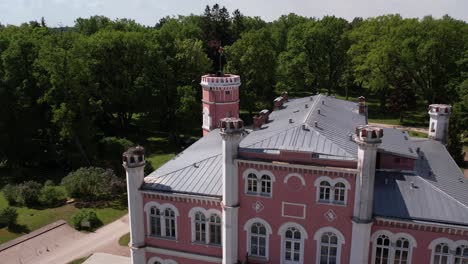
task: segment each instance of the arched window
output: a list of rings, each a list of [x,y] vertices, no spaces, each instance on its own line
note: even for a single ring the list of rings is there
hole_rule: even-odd
[[[161,216],[162,216],[160,211],[156,206],[152,206],[150,210],[150,234],[156,236],[161,236]]]
[[[450,253],[449,245],[445,243],[440,243],[436,245],[433,251],[433,263],[436,264],[448,264],[451,256]]]
[[[341,203],[345,203],[345,199],[346,187],[342,182],[339,182],[335,184],[334,189],[334,202]]]
[[[195,215],[195,241],[197,242],[201,242],[205,243],[206,239],[206,220],[205,215],[201,212],[197,212]]]
[[[165,221],[165,237],[172,238],[176,239],[174,238],[176,237],[175,230],[175,225],[176,227],[175,220],[175,214],[173,210],[169,208],[166,208],[165,211],[164,215]]]
[[[159,257],[155,256],[155,257],[150,258],[147,263],[150,264],[177,264],[177,262],[171,259],[167,259],[165,260]]]
[[[301,236],[301,232],[296,228],[294,227],[290,227],[286,230],[285,235],[285,237],[283,246],[284,248],[284,260],[288,263],[300,263],[302,259],[301,258],[303,248]]]
[[[258,192],[257,181],[257,177],[254,173],[250,173],[247,178],[247,192],[250,193],[256,194]]]
[[[384,235],[380,235],[377,239],[375,243],[375,264],[387,264],[389,263],[390,255],[390,239],[388,236]]]
[[[410,244],[407,238],[400,238],[398,239],[397,239],[395,247],[394,264],[405,264],[409,263],[409,256]]]
[[[253,223],[250,229],[250,243],[249,254],[250,256],[261,257],[267,257],[266,255],[267,243],[267,233],[266,228],[263,224],[259,223]]]
[[[320,240],[320,264],[336,264],[337,262],[338,250],[338,239],[336,235],[331,232],[327,232],[322,235],[322,236]]]
[[[468,264],[468,245],[464,245],[457,247],[455,251],[455,259],[454,263],[457,264]]]
[[[157,261],[155,261],[154,264],[163,264],[161,262]]]
[[[321,181],[323,182],[320,182],[319,196],[319,200],[324,202],[328,202],[330,199],[331,187],[329,183],[330,182],[325,181]]]
[[[266,175],[263,175],[261,178],[261,195],[266,196],[270,196],[271,194],[271,180],[270,176]]]
[[[221,217],[216,214],[212,214],[210,217],[209,226],[210,238],[209,243],[214,244],[220,245],[221,243]]]

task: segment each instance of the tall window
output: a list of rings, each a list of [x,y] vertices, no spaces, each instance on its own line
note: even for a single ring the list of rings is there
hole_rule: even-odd
[[[264,225],[260,223],[255,223],[251,225],[250,234],[250,248],[249,255],[257,257],[266,257],[267,237],[266,229]]]
[[[399,238],[396,242],[394,260],[393,264],[405,264],[409,263],[409,250],[410,250],[409,246],[409,241],[405,238]]]
[[[301,233],[298,229],[294,227],[291,227],[286,230],[285,234],[284,249],[284,260],[288,263],[299,263],[301,260],[301,254],[302,246]]]
[[[338,246],[338,239],[336,235],[331,232],[327,232],[322,235],[320,242],[320,264],[336,264],[337,262]]]
[[[261,195],[268,196],[272,195],[271,194],[271,178],[267,175],[263,175],[261,178]]]
[[[319,200],[322,201],[329,201],[330,199],[331,188],[330,184],[326,181],[322,181],[320,184],[320,193]]]
[[[455,259],[454,263],[457,264],[468,264],[468,245],[463,245],[461,246],[456,248],[455,253]]]
[[[176,216],[178,216],[178,212],[176,208],[170,204],[166,204],[160,205],[155,202],[150,202],[146,204],[144,209],[147,214],[148,218],[147,225],[148,234],[152,236],[165,238],[176,239]]]
[[[441,243],[436,245],[434,250],[433,253],[434,264],[447,264],[449,263],[450,255],[450,250],[448,244],[444,243]]]
[[[161,236],[161,214],[160,210],[156,207],[151,207],[150,212],[150,234],[153,235],[157,236]]]
[[[245,192],[248,194],[252,195],[265,196],[270,197],[272,194],[272,183],[274,182],[274,178],[272,175],[268,175],[269,172],[265,172],[262,171],[258,172],[250,172],[247,176],[243,176],[245,177]],[[261,177],[256,175],[262,175]]]
[[[210,235],[210,239],[209,243],[214,244],[221,244],[221,217],[215,214],[214,214],[210,216],[209,229]]]
[[[198,242],[203,242],[203,244],[206,240],[206,220],[205,215],[201,212],[197,212],[195,215],[195,241]]]
[[[376,243],[375,248],[375,264],[387,264],[391,262],[389,262],[390,248],[390,239],[388,236],[384,235],[380,235],[377,239],[375,243]]]
[[[165,220],[165,237],[172,238],[174,238],[174,240],[176,236],[175,231],[175,214],[173,210],[169,208],[167,208],[166,207],[164,216]]]
[[[346,187],[343,183],[339,182],[335,184],[334,189],[334,201],[338,203],[345,203],[345,197]]]
[[[248,176],[247,181],[247,191],[250,193],[257,193],[257,178],[255,174],[254,173],[250,173]]]

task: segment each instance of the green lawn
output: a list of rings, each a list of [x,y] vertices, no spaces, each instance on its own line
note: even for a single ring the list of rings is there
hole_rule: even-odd
[[[68,264],[81,264],[85,262],[89,257],[90,256],[86,257],[85,257],[77,259],[67,263]]]
[[[18,224],[21,228],[15,232],[12,232],[6,228],[0,228],[0,244],[16,238],[24,234],[54,222],[62,219],[71,224],[71,218],[73,214],[79,210],[72,204],[68,204],[57,208],[37,209],[22,207],[17,207],[18,215]],[[115,208],[96,208],[96,213],[101,221],[105,225],[119,218],[127,213],[126,208],[118,208],[116,205]],[[7,202],[3,196],[3,195],[0,191],[0,210],[8,206]]]
[[[119,245],[127,247],[130,241],[130,233],[128,233],[124,235],[119,239]]]
[[[414,131],[408,131],[409,136],[414,137],[426,138],[429,136],[425,133]]]

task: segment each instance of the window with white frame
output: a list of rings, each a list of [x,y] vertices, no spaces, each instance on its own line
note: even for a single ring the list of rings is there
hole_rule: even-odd
[[[274,181],[274,176],[270,172],[266,171],[260,171],[260,172],[250,169],[244,174],[245,184],[245,190],[246,194],[270,197],[272,196],[272,184]]]
[[[266,257],[267,237],[266,229],[264,225],[260,223],[253,223],[250,229],[250,241],[249,254],[250,256],[259,257]]]
[[[161,205],[155,202],[150,202],[146,204],[144,209],[147,214],[148,219],[147,224],[147,231],[150,236],[160,237],[163,238],[176,239],[177,228],[176,225],[176,218],[178,215],[178,211],[174,206],[169,204],[165,204]]]
[[[220,245],[221,243],[221,218],[220,216],[216,214],[212,214],[210,217],[209,225],[209,229],[210,235],[209,243],[212,244]]]
[[[211,115],[210,117],[208,108],[205,107],[203,110],[203,124],[202,126],[207,129],[210,129],[211,123]]]
[[[455,251],[455,258],[454,263],[457,264],[468,264],[468,245],[464,245],[457,247]]]
[[[341,257],[341,248],[345,241],[344,237],[340,231],[335,228],[331,227],[323,227],[315,232],[314,238],[317,242],[317,250],[316,257],[317,255],[316,263],[325,264],[332,264],[341,263],[340,259]]]
[[[282,225],[279,229],[278,233],[281,237],[281,263],[288,264],[299,264],[304,262],[304,252],[305,244],[304,242],[307,237],[307,233],[305,229],[300,225],[292,222],[289,222]]]
[[[416,241],[410,234],[402,233],[394,234],[388,231],[377,231],[373,236],[372,242],[373,244],[373,264],[386,264],[390,263],[397,264],[406,264],[411,263],[412,250],[416,245]]]
[[[433,263],[436,264],[449,264],[449,259],[451,259],[450,248],[449,250],[449,245],[445,243],[441,243],[436,245],[433,251]]]
[[[199,243],[215,245],[221,245],[221,236],[222,232],[221,227],[222,220],[220,211],[213,209],[206,209],[199,207],[190,209],[189,216],[192,220],[192,242]]]
[[[317,202],[322,203],[332,204],[345,205],[347,200],[347,193],[350,188],[349,183],[345,179],[341,178],[332,179],[326,176],[322,176],[317,178],[314,184],[317,188]]]
[[[195,215],[195,242],[203,242],[203,244],[206,240],[206,219],[205,215],[201,212],[197,212]]]
[[[264,220],[260,218],[253,218],[245,222],[244,229],[247,233],[247,250],[249,257],[259,258],[268,260],[269,256],[269,237],[272,233],[272,230],[269,224]]]
[[[322,236],[320,240],[320,264],[336,264],[337,262],[338,241],[337,237],[334,233],[330,232],[325,232]]]
[[[468,264],[468,241],[466,240],[453,241],[449,239],[445,238],[439,238],[433,241],[432,241],[429,247],[432,251],[431,264]]]

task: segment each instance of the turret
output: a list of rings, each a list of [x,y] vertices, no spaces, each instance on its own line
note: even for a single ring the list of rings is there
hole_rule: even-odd
[[[216,74],[209,74],[201,77],[202,95],[203,121],[202,127],[204,136],[212,130],[219,127],[219,122],[222,118],[229,117],[239,117],[239,87],[242,83],[238,75],[220,73]]]
[[[354,138],[358,146],[358,159],[353,217],[352,241],[351,248],[351,256],[350,263],[368,263],[369,249],[373,205],[374,189],[377,149],[383,136],[383,130],[380,128],[366,125],[357,127]]]
[[[238,171],[235,161],[238,151],[239,144],[243,134],[244,128],[242,119],[236,118],[223,118],[220,122],[220,133],[222,137],[223,176],[223,219],[222,232],[223,264],[232,264],[237,263],[238,241],[238,210],[239,206],[238,185]]]
[[[144,224],[143,199],[142,194],[138,191],[144,180],[145,154],[144,148],[140,146],[129,148],[124,154],[123,152],[123,165],[126,171],[127,189],[130,232],[130,238],[131,256],[132,264],[145,264],[145,258],[144,245],[145,247],[144,232]]]
[[[428,137],[436,140],[446,144],[447,140],[448,132],[449,120],[451,113],[451,106],[443,104],[430,104],[428,112],[430,117]]]

